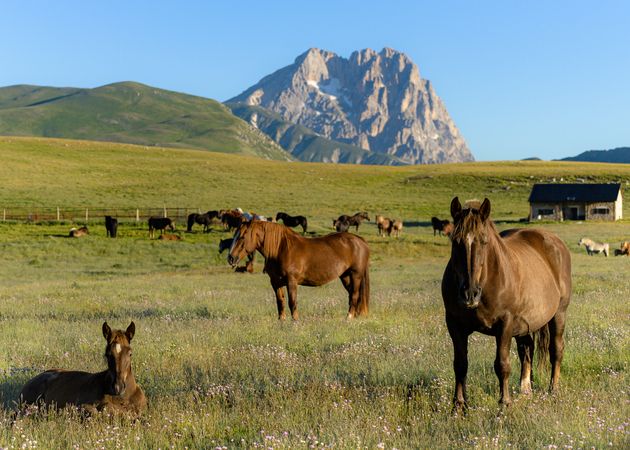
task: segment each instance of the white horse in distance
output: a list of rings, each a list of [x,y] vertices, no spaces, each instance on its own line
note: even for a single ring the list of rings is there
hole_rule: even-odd
[[[595,242],[588,238],[581,238],[578,244],[580,246],[584,245],[586,249],[588,255],[591,256],[596,253],[603,253],[607,258],[609,255],[609,243],[603,243]]]

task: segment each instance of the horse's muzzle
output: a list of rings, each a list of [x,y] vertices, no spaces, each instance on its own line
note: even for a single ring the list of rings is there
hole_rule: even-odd
[[[228,254],[227,259],[228,264],[230,264],[230,266],[235,267],[238,263],[240,259],[241,258],[237,258],[230,254]]]
[[[467,308],[472,309],[477,308],[479,304],[481,299],[482,289],[480,286],[474,286],[466,289],[463,288],[460,292],[460,303]]]
[[[123,396],[126,390],[126,385],[124,382],[120,381],[121,382],[117,382],[113,383],[112,390],[112,394],[116,396]]]

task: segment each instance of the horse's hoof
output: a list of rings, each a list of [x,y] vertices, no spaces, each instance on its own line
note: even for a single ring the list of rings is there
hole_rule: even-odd
[[[282,314],[278,316],[278,320],[283,321],[287,320],[286,319],[286,315]]]
[[[465,416],[467,414],[468,410],[468,406],[465,402],[455,401],[452,408],[451,413],[452,415],[456,417],[461,415]]]

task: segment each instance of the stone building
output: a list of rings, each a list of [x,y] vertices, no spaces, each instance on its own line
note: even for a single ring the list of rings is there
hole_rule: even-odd
[[[530,209],[529,221],[542,220],[554,220],[558,221],[569,220],[603,220],[614,221],[622,218],[622,193],[620,184],[612,183],[608,184],[535,184],[529,197]]]

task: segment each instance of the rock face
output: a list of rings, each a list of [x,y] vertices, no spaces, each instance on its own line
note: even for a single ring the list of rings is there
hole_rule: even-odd
[[[429,81],[421,78],[417,66],[404,54],[385,47],[380,53],[367,49],[353,53],[348,60],[328,51],[311,49],[297,58],[294,63],[275,72],[229,101],[263,107],[279,114],[285,120],[302,125],[327,138],[353,145],[375,152],[388,154],[408,164],[474,161],[473,156],[441,101],[434,91]]]

